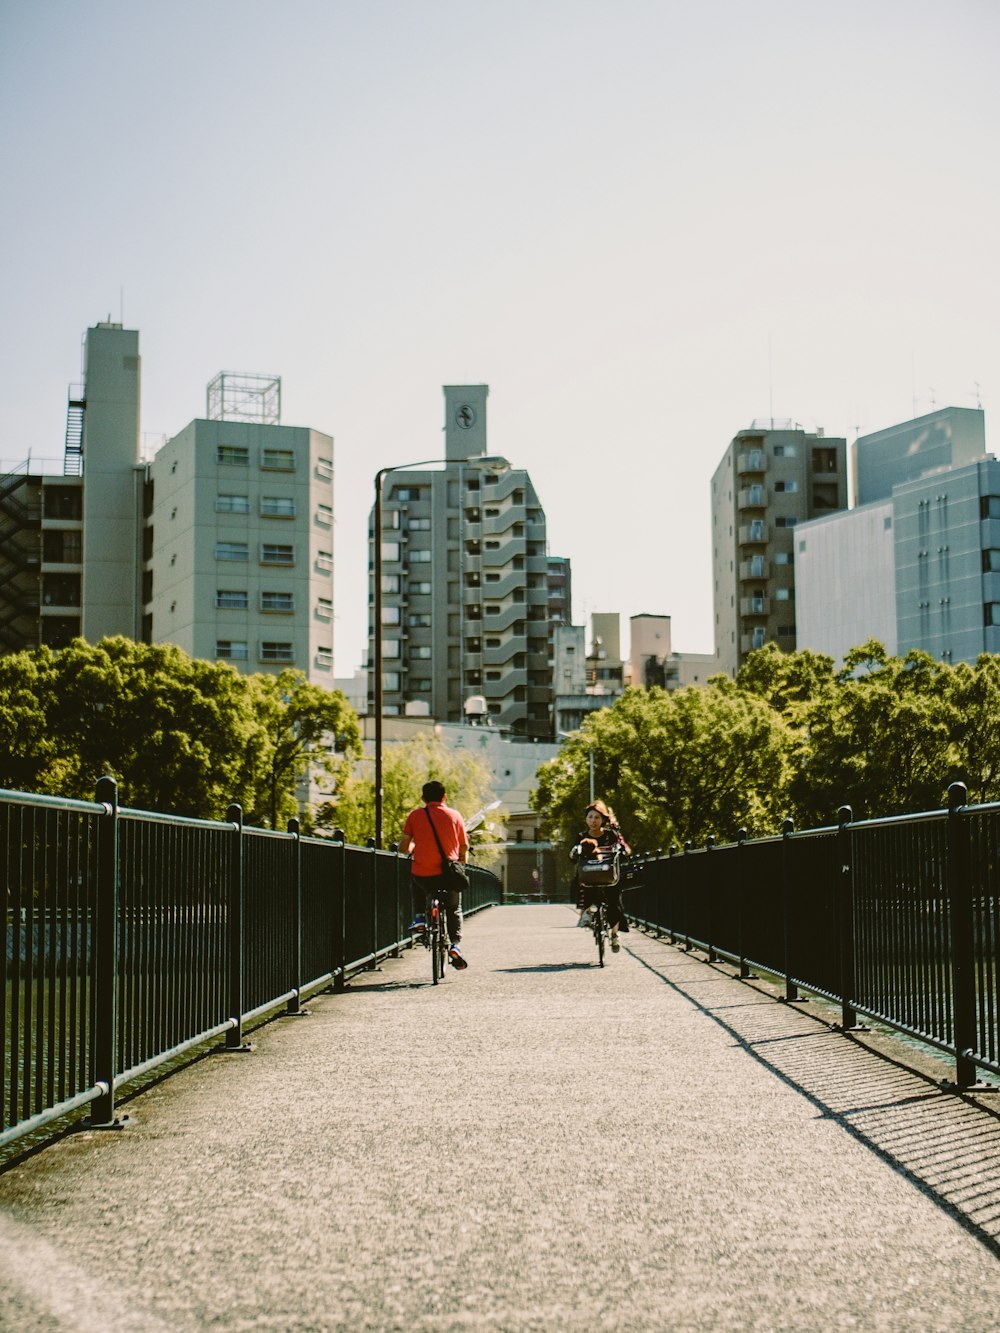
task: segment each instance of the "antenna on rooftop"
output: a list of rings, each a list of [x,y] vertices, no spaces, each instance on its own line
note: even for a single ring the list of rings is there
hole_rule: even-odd
[[[981,390],[981,384],[977,381],[973,381],[974,385],[976,401],[976,407],[981,410],[982,409]]]

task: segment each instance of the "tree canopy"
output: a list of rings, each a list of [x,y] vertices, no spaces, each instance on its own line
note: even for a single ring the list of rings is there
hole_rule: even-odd
[[[776,831],[787,815],[801,828],[835,823],[838,807],[849,804],[856,819],[944,807],[950,782],[965,782],[971,803],[1000,799],[1000,656],[990,655],[953,667],[915,649],[899,658],[873,639],[851,651],[836,672],[832,658],[806,650],[785,654],[772,644],[752,653],[734,680],[714,676],[706,687],[630,689],[612,706],[589,715],[556,758],[541,767],[534,803],[547,833],[557,842],[569,842],[580,826],[588,797],[590,757],[593,753],[595,793],[614,807],[628,841],[645,849],[690,841],[700,845],[709,834],[731,840],[742,826],[753,836]]]
[[[144,645],[122,637],[108,637],[92,645],[79,638],[59,652],[43,647],[0,657],[0,785],[13,789],[91,799],[99,776],[116,777],[123,806],[218,819],[234,800],[242,805],[247,822],[279,824],[298,811],[296,786],[308,762],[328,769],[335,761],[322,742],[332,736],[343,753],[361,753],[358,719],[342,694],[310,685],[299,672],[284,672],[279,676],[243,675],[230,665],[193,659],[173,644]]]

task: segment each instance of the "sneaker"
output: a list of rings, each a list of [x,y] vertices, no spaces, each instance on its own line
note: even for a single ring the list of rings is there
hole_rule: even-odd
[[[620,933],[627,933],[631,930],[627,921],[623,920],[620,926]]]
[[[454,968],[461,970],[467,968],[468,964],[464,957],[458,944],[452,944],[449,950],[449,961]]]
[[[583,912],[578,919],[576,926],[580,928],[590,928],[592,923],[589,915],[587,912]]]
[[[610,942],[612,951],[617,953],[620,949],[620,941],[617,934],[611,936]]]
[[[414,918],[409,927],[410,933],[423,933],[426,929],[426,921],[424,915],[418,913]]]

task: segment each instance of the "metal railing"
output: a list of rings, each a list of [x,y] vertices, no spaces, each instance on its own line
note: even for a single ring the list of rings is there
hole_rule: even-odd
[[[861,1014],[954,1057],[956,1089],[974,1087],[979,1069],[1000,1075],[1000,804],[968,807],[966,787],[957,783],[950,786],[948,810],[853,822],[850,807],[842,807],[837,826],[797,832],[787,820],[779,836],[707,846],[642,859],[640,886],[629,895],[629,918],[684,945],[733,962],[746,978],[754,966],[784,980],[785,1000],[798,1000],[800,989],[840,1003],[842,1029],[851,1030]]]
[[[6,895],[6,947],[0,955],[0,1147],[89,1105],[92,1126],[115,1124],[115,1090],[203,1043],[222,1036],[226,1049],[245,1050],[244,1026],[279,1006],[297,1014],[307,993],[342,987],[349,976],[410,944],[409,861],[394,853],[301,836],[296,820],[283,832],[244,827],[239,806],[231,806],[223,823],[118,808],[115,782],[102,778],[93,803],[0,790],[0,863]],[[490,872],[471,865],[462,908],[467,915],[501,900],[499,879]]]

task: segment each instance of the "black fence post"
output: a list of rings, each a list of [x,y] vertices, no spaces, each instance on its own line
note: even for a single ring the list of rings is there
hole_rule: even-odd
[[[243,812],[240,804],[232,803],[227,810],[227,821],[233,825],[233,841],[230,862],[228,915],[229,979],[229,1013],[235,1024],[227,1030],[225,1046],[226,1050],[240,1050],[243,1045],[242,1017],[243,1011],[243,907],[244,891]]]
[[[853,864],[853,842],[850,827],[853,821],[852,806],[845,805],[838,808],[838,833],[836,847],[840,868],[839,891],[836,896],[838,945],[839,983],[841,1002],[841,1017],[840,1026],[843,1031],[865,1030],[857,1023],[857,1013],[851,1002],[854,998],[855,976],[855,918]]]
[[[716,887],[714,877],[714,867],[710,871],[711,860],[707,857],[706,862],[707,896],[708,904],[707,941],[708,948],[707,960],[710,964],[716,961],[716,954],[713,946]],[[706,842],[706,853],[710,855],[715,845],[715,835],[708,835]]]
[[[335,861],[334,893],[339,896],[339,909],[336,915],[331,964],[331,970],[334,976],[334,992],[344,991],[346,983],[346,921],[347,917],[346,896],[346,862],[347,854],[344,829],[334,829],[333,841],[340,846]]]
[[[684,940],[684,952],[690,952],[692,948],[690,933],[691,916],[690,911],[690,875],[687,863],[687,857],[693,850],[694,843],[687,839],[684,843],[684,868],[682,877],[683,887],[683,928],[682,933]]]
[[[292,967],[291,988],[294,992],[287,1004],[286,1011],[287,1015],[299,1015],[305,1012],[301,1007],[302,952],[302,857],[300,823],[298,818],[293,817],[288,820],[288,832],[294,836],[293,852],[294,874],[294,886],[292,902]]]
[[[794,823],[789,817],[783,821],[781,829],[783,841],[782,858],[782,889],[783,945],[783,964],[785,976],[785,991],[784,1000],[795,1001],[799,999],[797,987],[791,978],[791,901],[792,895],[790,865],[790,840],[794,830]]]
[[[967,804],[968,793],[966,785],[957,781],[948,787],[948,880],[952,945],[952,992],[956,1062],[955,1086],[959,1088],[969,1088],[977,1082],[977,1065],[971,1057],[976,1045],[976,1018],[974,972],[974,935],[972,911],[968,827],[963,825],[962,812]]]
[[[669,926],[670,942],[672,946],[676,946],[678,933],[676,928],[677,906],[676,900],[669,913]],[[673,861],[679,850],[676,843],[671,843],[669,850],[669,856]],[[676,874],[668,877],[668,884],[676,885]],[[675,891],[674,898],[679,899]]]
[[[375,838],[368,838],[367,845],[371,851],[371,891],[372,907],[371,930],[371,943],[372,958],[366,970],[374,971],[378,970],[377,966],[378,942],[378,848]]]
[[[399,957],[401,952],[399,943],[402,933],[400,902],[400,867],[401,859],[398,854],[398,842],[392,842],[389,847],[390,852],[394,854],[394,887],[395,909],[395,925],[392,932],[395,943],[391,953],[391,957]]]
[[[744,938],[745,908],[745,884],[746,854],[745,850],[749,832],[744,826],[737,831],[736,876],[737,916],[737,933],[739,957],[739,979],[750,979],[752,975],[746,960]]]
[[[94,1082],[104,1089],[91,1106],[90,1127],[106,1127],[115,1125],[114,1106],[114,1084],[117,1071],[118,916],[119,912],[118,849],[118,794],[116,780],[104,775],[96,785],[96,801],[105,808],[97,823],[97,882],[94,935]]]

